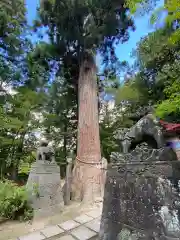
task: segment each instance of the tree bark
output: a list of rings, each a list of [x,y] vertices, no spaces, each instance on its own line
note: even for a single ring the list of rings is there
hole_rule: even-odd
[[[80,71],[78,85],[78,128],[77,151],[77,156],[74,167],[73,171],[72,190],[72,199],[87,202],[93,202],[95,198],[101,196],[102,191],[102,187],[103,181],[102,182],[103,172],[101,166],[101,154],[100,145],[99,126],[98,103],[97,88],[96,71],[97,71],[93,56],[87,56],[83,60],[80,65]]]

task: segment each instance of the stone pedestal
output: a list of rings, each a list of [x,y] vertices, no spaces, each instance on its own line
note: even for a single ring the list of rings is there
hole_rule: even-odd
[[[46,217],[56,214],[61,211],[64,204],[63,200],[63,196],[60,181],[61,181],[60,176],[60,170],[59,166],[55,163],[51,163],[42,161],[37,161],[32,165],[27,184],[27,188],[29,196],[29,200],[34,210],[34,216],[35,218]]]
[[[180,239],[180,199],[177,188],[175,186],[169,179],[176,180],[179,173],[179,162],[169,157],[165,148],[161,155],[161,150],[155,150],[157,158],[156,159],[153,155],[143,161],[135,161],[135,156],[131,156],[130,160],[124,158],[125,161],[120,163],[115,163],[108,167],[105,189],[102,215],[100,233],[100,240],[153,240],[169,240],[171,239],[176,240]]]

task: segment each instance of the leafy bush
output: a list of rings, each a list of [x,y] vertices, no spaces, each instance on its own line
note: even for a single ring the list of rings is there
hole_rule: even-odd
[[[31,207],[29,205],[27,199],[27,195],[26,188],[23,186],[18,186],[14,183],[10,181],[4,180],[6,181],[0,181],[0,217],[10,219],[27,220],[31,219],[33,215],[33,211]]]

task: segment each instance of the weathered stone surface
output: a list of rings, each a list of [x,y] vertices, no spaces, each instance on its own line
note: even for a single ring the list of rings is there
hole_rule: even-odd
[[[79,228],[73,230],[71,233],[71,234],[79,240],[87,240],[97,235],[97,233],[96,233],[93,231],[92,231],[86,227],[85,226],[82,226],[78,227]]]
[[[24,236],[18,238],[18,240],[41,240],[45,239],[45,235],[44,237],[40,232],[35,232],[28,235]]]
[[[79,223],[74,221],[75,220],[71,220],[67,221],[61,224],[58,225],[63,229],[67,231],[72,230],[74,228],[78,227],[80,224]]]
[[[172,149],[164,146],[165,139],[160,128],[149,115],[143,118],[125,134],[125,139],[123,142],[123,153],[112,153],[111,157],[112,163],[108,168],[106,180],[103,209],[99,236],[100,240],[153,240],[175,240],[180,239],[180,201],[178,183],[180,179],[180,163]],[[141,143],[141,146],[136,145]]]
[[[84,214],[82,215],[81,215],[73,220],[77,221],[79,223],[83,224],[89,221],[93,220],[93,218]]]
[[[134,234],[139,234],[141,236],[134,238],[138,240],[142,239],[144,240],[155,239],[159,240],[162,239],[166,239],[165,236],[169,237],[173,237],[176,239],[180,239],[180,231],[178,218],[176,221],[176,229],[172,227],[170,231],[166,226],[167,222],[163,218],[161,213],[163,206],[169,207],[168,214],[170,224],[173,225],[173,219],[177,218],[175,212],[179,211],[179,207],[175,203],[179,202],[179,197],[172,185],[164,175],[171,176],[168,174],[173,172],[172,168],[170,164],[164,167],[165,163],[159,164],[150,164],[140,164],[130,169],[130,166],[125,165],[113,166],[108,171],[106,184],[101,225],[100,238],[101,240],[122,239],[117,237],[121,234],[125,227]],[[163,175],[163,179],[159,177]],[[174,214],[175,218],[170,214]],[[130,237],[126,239],[130,240]]]
[[[63,200],[63,196],[60,181],[60,171],[59,166],[55,163],[49,163],[46,161],[37,161],[32,165],[27,184],[27,188],[29,193],[29,200],[32,205],[34,209],[34,214],[35,218],[49,216],[61,211],[64,204]]]
[[[51,226],[44,228],[46,229],[41,230],[41,233],[48,238],[54,236],[55,236],[64,232],[64,230],[59,227],[55,225],[56,226]]]
[[[85,226],[89,228],[98,233],[100,229],[100,219],[96,219],[92,221],[85,224]]]

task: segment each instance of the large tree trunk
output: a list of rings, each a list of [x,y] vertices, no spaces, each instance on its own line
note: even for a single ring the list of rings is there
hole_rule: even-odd
[[[77,152],[77,156],[75,164],[73,171],[72,192],[72,198],[75,200],[85,201],[85,202],[89,201],[93,202],[95,198],[102,195],[103,173],[101,166],[101,152],[100,148],[99,125],[98,107],[97,86],[96,73],[97,69],[93,57],[89,56],[87,57],[81,62],[79,78],[78,87],[78,127]]]

